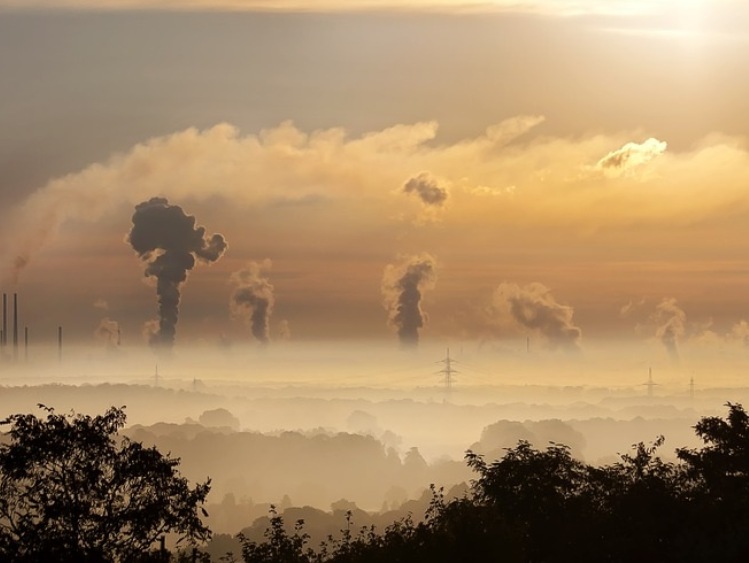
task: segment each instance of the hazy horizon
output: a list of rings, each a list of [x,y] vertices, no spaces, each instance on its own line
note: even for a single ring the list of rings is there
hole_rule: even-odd
[[[749,402],[749,118],[745,108],[749,93],[749,10],[739,2],[691,0],[466,2],[447,0],[324,2],[284,1],[0,0],[0,291],[7,300],[0,350],[0,418],[46,405],[60,412],[99,413],[112,406],[126,406],[128,435],[181,457],[184,474],[194,483],[212,477],[211,526],[232,535],[282,499],[328,511],[354,503],[371,514],[419,510],[429,482],[458,487],[472,478],[462,458],[467,448],[496,459],[522,439],[540,447],[565,442],[577,458],[598,464],[614,462],[635,443],[665,435],[664,459],[673,459],[675,447],[699,445],[693,427],[700,417],[724,414],[726,402]]]

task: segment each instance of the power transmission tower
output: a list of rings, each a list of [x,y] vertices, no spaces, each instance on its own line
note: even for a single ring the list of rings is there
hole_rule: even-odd
[[[452,367],[452,363],[458,363],[450,357],[450,351],[447,347],[447,353],[445,358],[437,362],[445,364],[445,368],[439,371],[440,374],[444,374],[445,388],[447,394],[449,395],[452,391],[452,386],[454,379],[453,375],[460,372]]]

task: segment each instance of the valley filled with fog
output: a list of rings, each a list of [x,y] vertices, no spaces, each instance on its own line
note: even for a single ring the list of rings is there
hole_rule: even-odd
[[[352,510],[357,525],[385,525],[408,513],[420,518],[427,504],[430,483],[458,496],[473,476],[462,457],[470,449],[492,461],[523,439],[542,449],[553,442],[568,445],[573,456],[592,464],[614,464],[635,442],[653,443],[661,434],[667,439],[658,454],[671,461],[675,448],[699,446],[692,427],[701,416],[721,414],[727,401],[742,403],[749,395],[749,387],[742,385],[742,372],[747,368],[741,349],[709,350],[683,347],[678,364],[658,346],[645,344],[602,344],[575,355],[535,348],[528,340],[503,345],[453,344],[450,348],[450,388],[446,381],[447,346],[426,346],[406,351],[375,343],[281,343],[266,347],[210,347],[178,348],[167,358],[147,350],[108,348],[35,349],[15,362],[3,361],[0,412],[5,416],[19,412],[38,412],[37,403],[65,412],[97,414],[112,406],[125,406],[128,417],[126,435],[181,459],[180,470],[193,483],[211,478],[208,523],[217,534],[235,534],[257,522],[254,534],[262,533],[270,505],[289,511],[289,521],[304,517],[322,537],[341,528],[344,510]]]

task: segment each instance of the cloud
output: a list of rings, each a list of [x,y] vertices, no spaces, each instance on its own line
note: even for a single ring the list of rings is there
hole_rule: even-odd
[[[597,162],[596,167],[598,170],[602,170],[605,174],[615,176],[621,175],[634,168],[642,165],[650,161],[664,153],[667,147],[667,143],[654,138],[649,138],[640,144],[632,142],[626,143],[624,146],[609,153]]]
[[[494,292],[490,312],[491,320],[495,325],[523,333],[540,335],[550,347],[568,350],[579,350],[582,330],[573,323],[573,307],[559,304],[546,286],[536,282],[523,286],[514,283],[502,282]]]
[[[417,196],[425,206],[433,206],[440,207],[444,205],[448,198],[449,194],[446,185],[428,172],[422,172],[416,176],[409,179],[403,186],[402,191],[407,194],[413,194]]]
[[[261,263],[251,262],[243,269],[233,273],[230,278],[235,287],[230,299],[230,309],[233,317],[243,320],[250,325],[253,337],[261,343],[266,344],[270,339],[270,320],[275,302],[273,286],[263,274],[271,268],[271,260],[266,260]],[[288,333],[288,322],[285,329]]]
[[[419,331],[425,324],[427,317],[421,306],[423,292],[434,287],[436,280],[436,260],[428,254],[422,254],[403,258],[398,263],[387,265],[384,272],[381,287],[384,299],[384,305],[388,312],[388,324],[397,331],[401,345],[407,347],[419,345]]]
[[[619,312],[619,316],[623,318],[628,318],[632,316],[636,313],[643,308],[646,302],[644,298],[637,301],[630,300],[624,305],[620,308]]]
[[[475,186],[466,188],[472,193],[479,196],[494,197],[511,197],[515,194],[516,186],[508,186],[501,188],[486,186]]]
[[[490,12],[537,13],[567,15],[580,14],[630,14],[649,13],[654,11],[654,3],[643,0],[608,0],[604,2],[597,0],[457,0],[313,0],[213,0],[172,0],[166,1],[144,0],[0,0],[0,8],[23,9],[79,9],[118,10],[136,9],[141,10],[190,10],[273,11],[314,12],[373,10],[419,10],[455,12],[472,12],[485,13]]]
[[[167,198],[259,208],[313,201],[343,214],[357,213],[387,226],[402,210],[388,186],[398,186],[420,169],[452,186],[449,197],[451,212],[443,221],[453,229],[489,225],[536,227],[561,226],[584,231],[635,224],[679,225],[722,216],[726,209],[749,211],[744,187],[749,183],[749,155],[741,140],[712,135],[688,153],[664,153],[648,165],[654,169],[653,176],[634,178],[627,174],[591,175],[588,163],[598,161],[611,145],[626,147],[629,134],[593,136],[579,139],[535,137],[528,134],[544,120],[537,116],[520,116],[489,127],[483,135],[449,144],[437,143],[437,122],[402,124],[350,138],[340,127],[304,133],[289,121],[255,134],[242,135],[231,125],[220,124],[205,130],[190,129],[134,145],[130,150],[77,172],[51,180],[14,208],[5,210],[0,238],[0,279],[13,282],[43,245],[57,233],[62,224],[78,221],[98,221],[127,205],[134,205],[157,193]],[[630,151],[633,155],[608,158],[608,170],[620,170],[642,160],[647,152]],[[706,190],[706,186],[720,184],[721,190]]]
[[[745,347],[749,347],[749,324],[746,320],[741,320],[733,325],[730,332],[728,336],[729,340],[739,343]]]

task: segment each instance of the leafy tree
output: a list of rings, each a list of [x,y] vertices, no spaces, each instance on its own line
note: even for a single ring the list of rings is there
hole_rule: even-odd
[[[749,550],[749,416],[740,405],[730,404],[727,418],[705,417],[694,428],[706,444],[701,450],[677,449],[679,463],[664,462],[656,453],[664,441],[661,436],[652,444],[638,443],[616,463],[598,468],[573,459],[568,447],[553,443],[542,451],[521,440],[492,463],[470,451],[466,455],[468,465],[478,474],[466,496],[446,502],[441,489],[432,488],[432,500],[423,521],[416,523],[408,516],[379,532],[367,527],[353,534],[350,512],[339,540],[330,537],[317,552],[308,548],[302,520],[297,523],[292,535],[284,530],[282,517],[273,511],[265,544],[244,543],[243,558],[246,563],[409,563],[417,560],[438,563],[458,561],[548,562],[561,561],[594,562],[656,561],[665,562],[746,561]]]
[[[691,476],[700,480],[713,497],[720,501],[740,498],[742,502],[749,500],[749,415],[740,404],[726,403],[729,410],[726,420],[719,417],[704,417],[695,426],[695,433],[705,442],[705,447],[700,450],[693,450],[684,448],[677,450],[678,457],[686,463]]]
[[[727,403],[728,413],[725,419],[718,417],[704,417],[695,426],[695,431],[706,445],[700,450],[681,448],[677,452],[678,457],[685,463],[692,487],[691,494],[691,504],[700,514],[702,543],[699,547],[717,560],[742,560],[749,551],[749,415],[740,404]]]
[[[242,547],[242,556],[244,561],[248,563],[307,563],[313,559],[314,554],[311,549],[305,547],[309,539],[309,535],[302,532],[304,521],[299,519],[295,524],[293,535],[289,535],[284,528],[283,519],[276,510],[275,506],[271,505],[270,512],[270,526],[264,533],[266,541],[261,543],[250,540],[242,534],[238,534]]]
[[[28,414],[17,414],[0,421],[1,425],[11,425],[7,443],[0,445],[0,561],[112,562],[145,560],[152,544],[165,534],[172,533],[192,544],[209,539],[210,533],[197,512],[210,490],[209,480],[192,488],[176,469],[180,461],[163,455],[156,449],[116,436],[126,420],[123,408],[111,408],[102,415],[93,416],[57,414],[53,409],[38,405],[47,412],[44,418]]]

